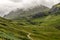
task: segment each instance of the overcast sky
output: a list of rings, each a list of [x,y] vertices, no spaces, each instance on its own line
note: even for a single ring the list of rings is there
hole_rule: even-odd
[[[60,2],[60,0],[0,0],[0,16],[2,16],[9,13],[6,13],[13,9],[18,7],[21,8],[28,8],[33,6],[40,5],[41,4],[51,8],[52,6]],[[2,14],[1,10],[4,11]]]
[[[60,2],[60,0],[0,0],[0,4],[16,4],[17,6],[19,3],[21,7],[22,4],[26,4],[24,5],[34,3],[46,5],[46,6],[50,7],[55,4]]]

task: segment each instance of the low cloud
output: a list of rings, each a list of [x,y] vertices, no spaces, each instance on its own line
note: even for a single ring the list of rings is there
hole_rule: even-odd
[[[60,2],[60,0],[0,0],[0,12],[3,12],[1,13],[0,14],[0,16],[2,16],[6,14],[8,14],[7,11],[4,10],[8,10],[8,13],[11,9],[12,10],[16,8],[27,8],[39,5],[42,4],[40,5],[44,5],[50,8],[54,5]],[[1,11],[1,10],[2,10],[3,11]]]
[[[6,5],[12,4],[13,6],[13,4],[17,6],[20,5],[20,6],[24,5],[25,6],[29,5],[31,6],[34,5],[32,6],[36,5],[39,5],[40,4],[44,5],[48,7],[52,7],[55,3],[56,4],[60,2],[60,0],[0,0],[0,4],[8,4]]]
[[[16,2],[21,2],[23,0],[11,0],[9,1]]]
[[[17,2],[18,4],[18,2],[22,4],[25,4],[26,6],[29,5],[35,5],[36,3],[36,5],[40,4],[44,5],[48,7],[51,7],[56,4],[60,2],[60,0],[10,0],[16,3]]]

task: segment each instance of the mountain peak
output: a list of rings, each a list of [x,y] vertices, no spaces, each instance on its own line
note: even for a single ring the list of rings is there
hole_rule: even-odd
[[[49,8],[45,6],[41,5],[37,6],[36,6],[32,8],[28,8],[27,10],[21,9],[17,9],[16,11],[12,11],[7,15],[4,16],[5,18],[10,19],[14,19],[19,18],[17,19],[24,17],[28,17],[38,13],[41,12],[47,11]]]
[[[59,14],[60,10],[60,3],[59,3],[55,5],[51,8],[50,13],[55,14]]]
[[[59,3],[54,6],[56,7],[60,7],[60,3]]]

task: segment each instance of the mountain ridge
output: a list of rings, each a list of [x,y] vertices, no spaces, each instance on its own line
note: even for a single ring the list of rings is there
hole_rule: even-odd
[[[0,17],[0,40],[60,40],[60,14],[59,14],[60,13],[59,11],[60,11],[60,10],[58,11],[58,10],[56,10],[57,12],[54,13],[54,12],[48,11],[48,12],[46,12],[46,14],[48,13],[48,15],[44,15],[44,17],[40,17],[40,16],[31,19],[24,19],[24,18],[23,19],[19,19],[19,20],[9,20],[9,19],[5,19],[5,18]],[[40,13],[36,14],[34,16],[39,15]],[[58,15],[55,15],[55,13],[57,14],[58,13]],[[54,10],[54,9],[51,9]],[[60,5],[60,4],[59,4]],[[56,6],[55,7],[56,7]],[[45,14],[45,13],[44,14]],[[52,13],[52,14],[51,13]]]
[[[31,9],[28,8],[27,10],[19,9],[17,9],[14,13],[14,11],[9,13],[8,15],[4,16],[5,18],[12,19],[20,17],[21,18],[22,17],[26,17],[36,14],[40,12],[46,11],[50,9],[42,5],[39,6],[37,6]],[[44,11],[42,11],[42,10],[43,10]],[[17,15],[14,15],[15,14]]]

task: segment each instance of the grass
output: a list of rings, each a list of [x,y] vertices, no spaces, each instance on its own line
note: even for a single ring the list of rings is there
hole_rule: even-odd
[[[60,40],[60,13],[59,15],[60,12],[59,12],[60,10],[55,13],[59,13],[57,14],[54,14],[53,16],[53,14],[42,17],[35,18],[31,19],[33,18],[29,19],[25,19],[15,20],[11,20],[5,19],[1,17],[0,18],[0,40]]]
[[[42,18],[31,19],[30,22],[29,22],[26,20],[16,20],[18,21],[3,19],[5,18],[0,18],[1,22],[0,20],[0,39],[3,40],[30,40],[28,36],[26,36],[30,33],[31,33],[30,37],[34,40],[60,40],[60,30],[59,25],[60,27],[59,23],[60,25],[60,17],[59,19],[60,15],[54,16],[56,15],[50,15]],[[30,23],[31,22],[37,23],[35,24],[34,25]]]

